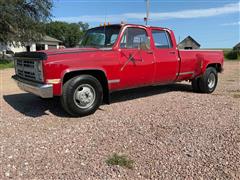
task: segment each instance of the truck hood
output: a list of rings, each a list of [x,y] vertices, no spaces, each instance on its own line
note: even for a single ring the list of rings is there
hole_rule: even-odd
[[[37,60],[44,60],[48,59],[49,56],[59,55],[68,54],[72,54],[81,53],[86,52],[84,53],[90,52],[94,52],[107,50],[111,50],[111,48],[68,48],[64,49],[58,49],[46,50],[34,52],[23,52],[17,53],[13,56],[16,58],[25,58]]]
[[[48,56],[62,54],[69,54],[74,53],[89,52],[93,52],[98,51],[103,49],[93,48],[68,48],[64,49],[57,49],[51,50],[39,51],[44,53]]]

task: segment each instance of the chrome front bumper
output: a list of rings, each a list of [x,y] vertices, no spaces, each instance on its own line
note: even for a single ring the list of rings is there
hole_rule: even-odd
[[[16,82],[19,88],[27,92],[34,94],[43,98],[52,98],[53,96],[53,85],[49,84],[44,84],[28,81],[18,77],[17,75],[12,76],[12,77]]]

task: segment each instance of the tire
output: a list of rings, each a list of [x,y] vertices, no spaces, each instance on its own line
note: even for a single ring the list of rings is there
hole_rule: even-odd
[[[192,82],[192,90],[197,93],[200,93],[201,91],[199,85],[199,78],[195,78],[197,79],[193,79]]]
[[[80,117],[89,115],[94,113],[98,108],[101,105],[103,97],[103,90],[102,86],[98,80],[94,77],[89,75],[81,75],[68,80],[63,86],[63,90],[61,98],[61,103],[64,110],[72,116],[76,117]]]
[[[210,93],[214,92],[215,88],[216,89],[218,81],[218,75],[216,69],[212,67],[208,67],[202,77],[199,78],[199,87],[201,92],[204,93]]]

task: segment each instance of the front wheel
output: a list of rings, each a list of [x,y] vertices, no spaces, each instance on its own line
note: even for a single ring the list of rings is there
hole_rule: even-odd
[[[210,93],[214,92],[215,88],[216,89],[218,81],[218,75],[216,69],[212,67],[208,67],[203,75],[204,76],[201,76],[198,80],[198,87],[200,92],[205,93]]]
[[[89,115],[94,113],[102,103],[103,96],[103,92],[102,87],[100,83],[95,77],[88,75],[81,75],[68,80],[63,86],[63,91],[61,99],[61,104],[65,111],[66,111],[71,115],[76,117]]]

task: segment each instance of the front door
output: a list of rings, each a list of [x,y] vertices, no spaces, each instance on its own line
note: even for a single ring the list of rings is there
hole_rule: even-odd
[[[153,54],[149,47],[146,49],[140,48],[142,44],[146,45],[149,38],[147,31],[143,28],[139,28],[130,27],[126,28],[122,37],[120,45],[120,85],[122,89],[132,87],[138,87],[146,85],[152,84],[154,75],[154,59]]]

